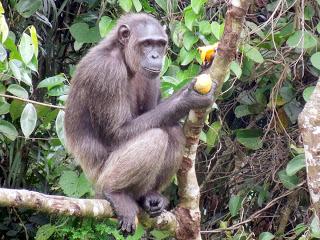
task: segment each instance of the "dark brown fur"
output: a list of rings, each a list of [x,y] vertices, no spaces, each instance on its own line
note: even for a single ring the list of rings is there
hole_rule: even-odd
[[[134,232],[135,228],[134,220],[138,210],[138,203],[152,215],[158,215],[166,205],[166,201],[159,193],[177,171],[180,163],[185,139],[181,128],[177,123],[191,108],[208,106],[211,102],[210,96],[202,96],[196,93],[190,88],[186,88],[168,99],[160,103],[160,81],[159,74],[150,74],[141,70],[142,62],[145,58],[139,50],[137,43],[144,34],[141,30],[147,28],[153,32],[153,37],[168,40],[163,29],[156,19],[144,14],[131,14],[121,18],[113,31],[100,43],[91,49],[78,65],[72,83],[67,105],[65,119],[65,126],[68,148],[73,154],[87,176],[95,185],[97,193],[106,198],[111,202],[120,221],[120,228],[125,234]],[[130,28],[130,37],[122,41],[119,36],[126,36],[126,28]],[[139,31],[138,25],[143,26]],[[164,52],[159,57],[163,58]]]

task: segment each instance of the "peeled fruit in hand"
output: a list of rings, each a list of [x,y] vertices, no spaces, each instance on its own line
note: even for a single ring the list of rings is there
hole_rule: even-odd
[[[210,92],[212,86],[212,82],[209,74],[202,74],[197,77],[194,87],[194,90],[203,95],[208,93],[209,92]]]
[[[217,50],[217,49],[219,42],[216,43],[212,45],[210,45],[199,47],[198,46],[198,51],[199,51],[202,62],[204,64],[212,61],[214,57]]]

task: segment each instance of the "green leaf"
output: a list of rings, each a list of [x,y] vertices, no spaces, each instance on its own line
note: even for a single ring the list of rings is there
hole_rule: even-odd
[[[90,29],[88,24],[83,22],[79,22],[72,25],[71,24],[70,31],[71,35],[74,37],[77,42],[82,43],[94,43],[98,42],[101,38],[99,28],[100,27],[96,26],[91,28]]]
[[[262,136],[262,131],[259,129],[238,129],[236,132],[236,137],[237,141],[246,147],[250,149],[255,150],[260,149],[262,146],[262,141],[260,137]]]
[[[56,230],[56,226],[54,226],[50,224],[44,224],[46,225],[42,225],[38,230],[36,234],[35,240],[47,240],[53,235]]]
[[[5,48],[4,48],[2,44],[0,44],[0,61],[2,62],[7,59],[7,52]]]
[[[320,70],[320,52],[318,52],[314,53],[311,57],[310,60],[313,66],[319,70]]]
[[[69,88],[69,86],[64,85],[61,85],[54,87],[49,90],[48,93],[49,96],[59,96],[68,94]]]
[[[305,88],[303,92],[303,97],[306,102],[309,101],[310,98],[315,88],[315,86],[311,86],[306,88]]]
[[[268,232],[262,232],[259,236],[259,240],[271,240],[275,238],[275,237],[272,233]]]
[[[240,66],[237,61],[232,61],[230,66],[230,70],[235,74],[238,79],[240,78],[242,74],[242,70]]]
[[[169,10],[175,12],[174,11],[177,9],[178,5],[178,1],[176,0],[170,0],[170,4],[168,7],[168,1],[166,0],[155,0],[156,4],[157,3],[167,14]],[[148,1],[151,3],[153,2]],[[169,9],[168,8],[169,6]]]
[[[207,21],[200,21],[199,24],[199,30],[201,34],[206,35],[211,34],[211,26],[209,22]]]
[[[289,118],[291,123],[294,124],[297,122],[298,117],[302,110],[302,107],[300,103],[295,99],[291,100],[291,101],[284,105],[284,109],[286,113],[286,114]]]
[[[315,11],[313,7],[312,7],[308,4],[309,5],[305,6],[304,11],[304,16],[305,20],[311,20],[315,13]]]
[[[60,110],[58,114],[55,122],[56,132],[60,141],[61,141],[61,142],[65,147],[65,141],[64,124],[64,118],[65,112],[61,110]]]
[[[295,234],[298,235],[299,235],[307,230],[307,226],[302,223],[297,225],[296,225],[294,229]]]
[[[155,237],[156,240],[158,240],[167,239],[170,235],[168,232],[164,231],[157,230],[153,230],[150,232],[153,237]]]
[[[9,113],[10,108],[10,104],[6,102],[0,102],[0,115],[3,115]]]
[[[242,49],[243,52],[245,56],[252,60],[253,61],[257,63],[262,63],[264,62],[264,58],[263,57],[257,48],[254,47],[248,44],[245,44]]]
[[[20,117],[24,108],[25,104],[26,106],[25,102],[18,100],[15,99],[11,102],[10,107],[10,115],[13,121],[14,121]]]
[[[217,143],[219,138],[219,134],[222,126],[220,122],[221,121],[216,121],[211,124],[207,133],[206,132],[207,145],[208,149],[212,149]]]
[[[183,44],[186,49],[186,50],[190,51],[194,44],[198,41],[198,37],[193,34],[193,33],[189,31],[185,33],[184,36],[183,40]]]
[[[194,49],[190,51],[188,51],[184,48],[181,48],[179,56],[180,61],[181,59],[181,64],[182,66],[186,66],[187,65],[193,61],[196,55],[197,51]]]
[[[37,88],[48,88],[49,90],[53,88],[54,87],[59,86],[66,80],[64,76],[62,75],[58,75],[54,76],[47,78],[43,80],[38,84]]]
[[[302,48],[306,49],[314,47],[317,45],[317,40],[315,36],[311,33],[307,31],[303,31],[299,30],[301,31],[297,31],[292,35],[288,38],[287,43],[289,47],[294,48]]]
[[[314,238],[320,238],[320,221],[318,216],[316,215],[315,214],[311,222],[310,227],[311,233]]]
[[[24,88],[17,84],[11,84],[7,89],[7,91],[16,96],[21,98],[28,99],[28,93]]]
[[[37,35],[36,28],[32,25],[29,29],[31,37],[31,39],[33,47],[34,54],[37,58],[38,54],[38,40]]]
[[[130,11],[132,7],[132,0],[118,0],[120,7],[126,12],[130,12]]]
[[[319,22],[316,27],[316,28],[319,34],[320,32],[320,22]],[[319,0],[319,1],[320,1],[320,0]]]
[[[41,6],[42,4],[42,0],[20,0],[16,5],[15,7],[18,13],[25,18],[27,18],[34,14]]]
[[[298,172],[300,170],[304,168],[305,168],[305,158],[304,154],[301,154],[296,156],[291,160],[289,162],[286,168],[286,172],[288,176],[292,176]]]
[[[299,180],[297,176],[296,175],[290,176],[287,175],[286,170],[282,170],[278,172],[278,175],[280,180],[284,186],[288,189],[292,189],[297,186]]]
[[[14,77],[19,81],[21,81],[22,76],[21,75],[20,67],[22,64],[19,60],[13,59],[14,60],[10,60],[9,63],[10,70],[11,70]]]
[[[234,112],[237,118],[240,118],[245,116],[250,115],[252,114],[250,110],[249,109],[248,105],[239,105],[235,108]]]
[[[25,64],[28,64],[31,60],[34,54],[34,51],[32,41],[30,36],[25,33],[23,33],[18,46],[19,51],[22,59]]]
[[[67,196],[76,197],[81,197],[87,193],[91,193],[91,185],[90,185],[83,172],[78,178],[78,175],[73,171],[64,171],[61,176],[59,182],[59,184],[63,191]]]
[[[37,120],[37,114],[36,110],[32,104],[30,103],[28,103],[25,107],[21,115],[20,124],[21,124],[21,128],[23,133],[26,138],[29,138],[30,135],[34,130],[36,126]]]
[[[132,0],[134,6],[137,12],[140,12],[142,10],[142,6],[140,2],[140,0]]]
[[[21,81],[28,85],[28,86],[32,86],[32,80],[29,74],[30,74],[29,72],[23,69],[22,72],[22,76]]]
[[[186,8],[184,11],[184,18],[186,27],[192,32],[193,29],[192,29],[194,21],[196,20],[197,16],[192,10],[191,8]]]
[[[208,0],[191,0],[191,6],[193,11],[197,14],[199,14],[200,10],[207,1]]]
[[[220,25],[217,21],[216,23],[215,21],[211,23],[211,31],[216,39],[219,40],[220,40],[221,37],[223,33],[224,27],[224,25],[222,24]]]
[[[5,19],[5,16],[1,14],[0,17],[0,29],[1,37],[1,41],[3,44],[6,40],[9,34],[9,29]]]
[[[235,217],[238,213],[238,212],[241,207],[242,203],[242,199],[241,197],[237,195],[234,195],[230,198],[229,203],[229,210],[231,214],[232,217]]]
[[[105,37],[112,29],[115,25],[117,23],[109,17],[107,16],[103,16],[100,21],[99,24],[99,29],[100,35],[101,37]]]
[[[14,125],[7,121],[3,120],[0,119],[0,133],[2,134],[12,141],[13,141],[17,138],[18,134],[18,133]]]

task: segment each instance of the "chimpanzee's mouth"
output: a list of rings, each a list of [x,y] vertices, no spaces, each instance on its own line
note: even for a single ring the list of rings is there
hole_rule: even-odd
[[[150,72],[155,73],[160,73],[161,69],[156,69],[144,67],[144,69]]]

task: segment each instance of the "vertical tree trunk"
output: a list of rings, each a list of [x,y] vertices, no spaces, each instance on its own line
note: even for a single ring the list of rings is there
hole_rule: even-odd
[[[318,216],[320,216],[320,79],[318,82],[312,95],[302,111],[299,116],[299,126],[302,136],[304,145],[306,165],[308,186],[312,202],[314,205]]]
[[[201,239],[200,230],[200,221],[201,213],[199,207],[199,200],[200,196],[199,187],[196,176],[195,167],[195,163],[196,153],[198,145],[200,132],[203,127],[206,115],[206,109],[200,109],[196,110],[191,110],[185,123],[184,130],[187,140],[182,166],[178,173],[179,190],[180,202],[175,211],[179,225],[176,231],[176,239],[182,239],[197,240]],[[229,70],[229,67],[236,54],[244,19],[250,4],[250,1],[242,0],[231,0],[226,15],[226,17],[224,33],[218,47],[217,54],[210,69],[210,75],[216,89],[215,95],[219,95],[222,86],[225,78]]]

